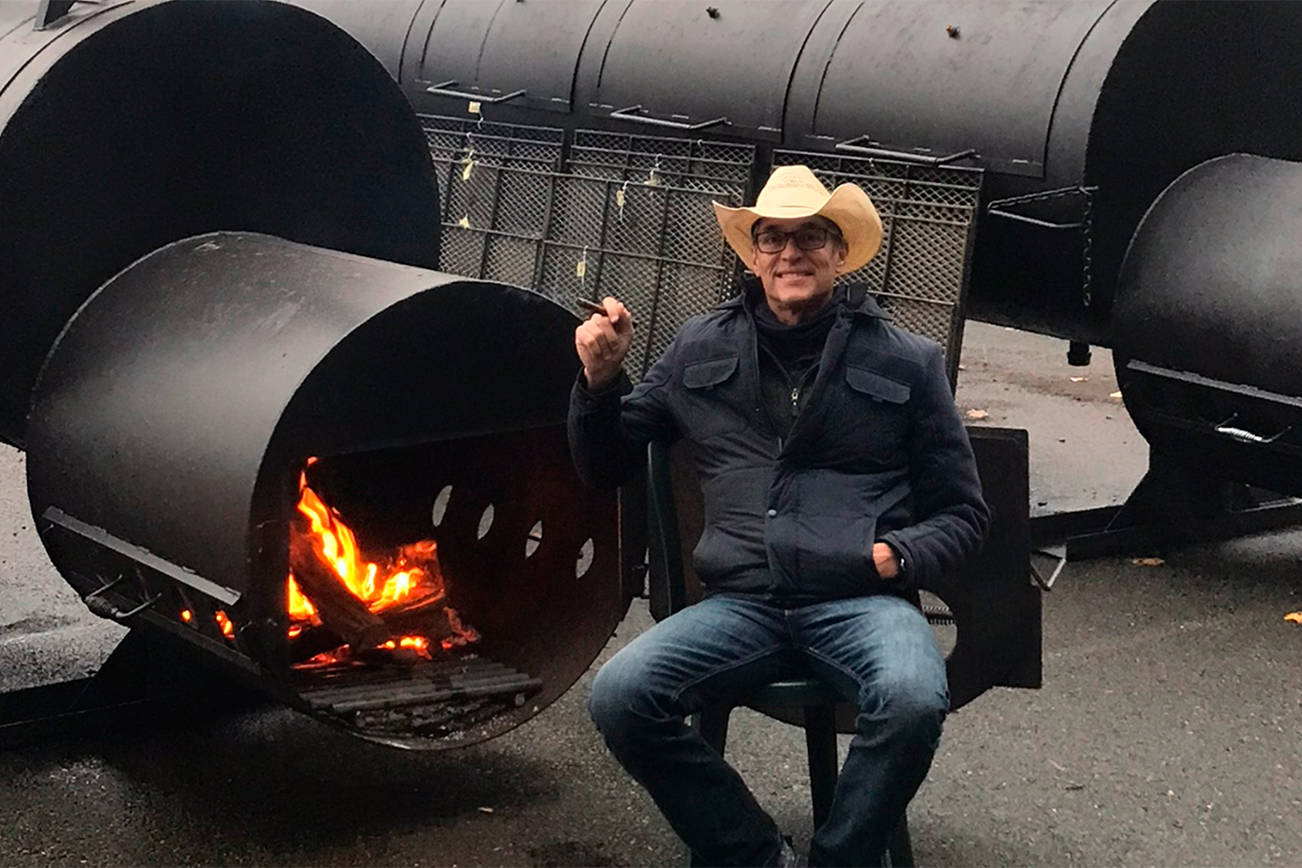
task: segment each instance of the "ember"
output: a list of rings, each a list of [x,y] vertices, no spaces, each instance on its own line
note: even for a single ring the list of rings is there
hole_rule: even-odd
[[[306,472],[300,474],[298,511],[302,518],[291,526],[291,568],[287,582],[287,609],[291,622],[289,637],[295,640],[313,627],[327,627],[344,637],[346,645],[310,656],[311,666],[347,661],[361,651],[399,652],[408,657],[430,658],[433,645],[447,650],[479,640],[477,630],[462,623],[456,611],[446,604],[446,587],[438,562],[436,541],[428,539],[400,546],[392,555],[375,561],[367,560],[353,530],[307,483]]]

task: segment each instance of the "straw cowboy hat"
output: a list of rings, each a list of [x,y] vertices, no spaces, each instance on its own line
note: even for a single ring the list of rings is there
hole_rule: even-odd
[[[750,207],[727,207],[716,201],[712,204],[725,239],[748,267],[754,260],[754,249],[751,234],[752,225],[761,218],[803,218],[818,215],[831,221],[839,228],[847,247],[846,259],[837,272],[843,274],[857,270],[869,262],[880,249],[883,231],[880,216],[866,193],[855,184],[840,184],[831,194],[806,165],[790,165],[776,168],[758,195],[755,205]]]

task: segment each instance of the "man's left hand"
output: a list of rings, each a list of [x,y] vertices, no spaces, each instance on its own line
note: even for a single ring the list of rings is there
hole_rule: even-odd
[[[896,578],[900,571],[898,559],[893,549],[885,542],[875,542],[872,549],[872,555],[876,571],[881,578],[888,580]]]

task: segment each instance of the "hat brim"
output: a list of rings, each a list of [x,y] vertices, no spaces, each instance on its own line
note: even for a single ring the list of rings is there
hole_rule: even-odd
[[[833,222],[840,230],[847,247],[846,257],[837,274],[844,274],[858,270],[868,263],[880,250],[883,232],[880,216],[867,194],[855,184],[842,184],[833,191],[821,207],[812,210],[807,206],[770,207],[762,208],[757,206],[731,207],[712,201],[714,211],[726,241],[748,267],[753,263],[755,254],[750,231],[756,221],[763,218],[780,219],[797,219],[820,216]]]

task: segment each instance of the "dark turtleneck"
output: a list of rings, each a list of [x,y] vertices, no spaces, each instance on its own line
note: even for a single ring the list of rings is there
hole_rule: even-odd
[[[766,410],[779,437],[785,440],[800,409],[804,406],[811,386],[816,376],[826,339],[846,296],[845,287],[838,287],[826,305],[809,319],[793,325],[786,325],[778,321],[761,294],[752,307],[758,342],[761,386]]]

